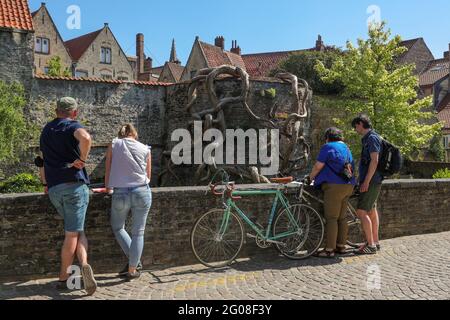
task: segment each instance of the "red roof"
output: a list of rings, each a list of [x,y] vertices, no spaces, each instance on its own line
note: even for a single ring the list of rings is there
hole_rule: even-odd
[[[85,78],[65,77],[59,76],[61,77],[59,77],[43,75],[35,75],[35,78],[39,79],[48,80],[53,80],[76,81],[95,82],[99,83],[120,84],[129,83],[137,85],[158,86],[166,86],[173,85],[170,83],[159,82],[147,81],[132,81],[114,80],[98,78]]]
[[[431,61],[423,73],[419,76],[420,86],[425,86],[434,85],[436,82],[449,75],[449,71],[450,65],[449,60],[445,58],[439,59]]]
[[[69,52],[72,58],[76,61],[78,61],[83,55],[97,37],[101,32],[104,29],[100,29],[100,30],[81,36],[65,42],[65,45]]]
[[[438,113],[437,117],[440,121],[444,122],[444,128],[446,129],[450,129],[450,105],[449,105]]]
[[[166,64],[173,76],[176,82],[179,82],[184,70],[186,68],[176,63],[170,62],[166,62]]]
[[[0,28],[16,29],[20,30],[31,31],[34,31],[32,17],[30,11],[27,0],[0,0]]]
[[[241,56],[221,49],[220,47],[199,41],[200,46],[201,46],[207,62],[208,67],[212,68],[213,67],[218,67],[224,65],[230,65],[242,68],[242,69],[246,70],[245,64]]]

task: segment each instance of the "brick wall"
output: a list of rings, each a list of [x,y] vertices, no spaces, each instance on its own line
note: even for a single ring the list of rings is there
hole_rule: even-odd
[[[57,271],[59,262],[59,252],[63,238],[62,220],[56,214],[45,195],[2,195],[0,199],[0,276],[9,280],[19,277],[43,277],[54,276]],[[221,206],[220,200],[205,195],[205,189],[200,187],[162,188],[153,190],[153,205],[145,236],[145,246],[143,261],[146,267],[163,267],[169,265],[184,265],[196,263],[190,248],[189,239],[190,231],[196,219],[206,211]],[[380,201],[381,223],[381,235],[383,239],[411,235],[437,232],[450,231],[450,180],[393,180],[385,182]],[[112,234],[108,220],[110,200],[103,195],[91,196],[91,201],[86,222],[86,229],[90,244],[90,259],[96,272],[117,272],[126,262]],[[258,222],[265,223],[270,207],[270,197],[244,199],[238,203],[242,208],[251,212]],[[241,257],[263,252],[255,246],[254,241],[249,238]],[[261,188],[261,186],[241,186],[241,188]]]

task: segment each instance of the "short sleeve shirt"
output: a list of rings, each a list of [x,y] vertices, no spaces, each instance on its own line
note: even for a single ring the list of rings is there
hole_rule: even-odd
[[[362,144],[363,148],[362,149],[361,160],[359,168],[359,179],[360,183],[364,182],[367,175],[371,160],[371,153],[382,153],[382,141],[380,136],[373,130],[370,130],[362,139]],[[377,184],[382,183],[383,179],[384,179],[382,175],[377,171],[376,171],[372,179],[371,183],[375,183]]]
[[[357,184],[354,177],[350,182],[345,180],[337,174],[343,170],[345,162],[351,163],[353,168],[355,167],[353,157],[351,152],[346,144],[342,142],[332,142],[326,144],[322,147],[317,160],[318,161],[325,164],[324,167],[316,178],[315,182],[315,186],[318,187],[325,183],[334,184]]]
[[[89,179],[85,169],[79,170],[70,166],[71,164],[80,158],[79,142],[74,136],[75,131],[84,127],[79,122],[69,119],[65,119],[57,118],[45,126],[41,134],[40,141],[40,149],[43,154],[46,180],[49,188],[65,183],[78,182],[89,184]]]

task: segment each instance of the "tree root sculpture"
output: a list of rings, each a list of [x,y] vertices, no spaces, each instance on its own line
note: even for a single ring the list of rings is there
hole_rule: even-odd
[[[280,175],[288,175],[305,167],[308,161],[310,149],[303,136],[302,125],[308,116],[307,106],[310,101],[310,89],[308,84],[305,80],[299,79],[294,75],[287,73],[279,73],[275,77],[286,83],[290,83],[292,87],[292,101],[294,113],[290,113],[284,121],[275,121],[275,115],[278,107],[276,104],[270,111],[269,118],[265,119],[256,115],[248,105],[248,98],[250,90],[250,82],[248,73],[242,68],[226,65],[215,68],[200,69],[189,84],[188,93],[188,102],[185,111],[191,114],[192,119],[187,126],[191,127],[195,121],[203,121],[203,131],[213,128],[219,129],[223,133],[224,139],[227,126],[224,110],[232,104],[241,104],[252,119],[269,129],[279,129],[281,135],[285,136],[288,141],[287,146],[280,156]],[[261,174],[258,168],[253,166],[246,167],[225,165],[219,167],[229,173],[242,179],[257,183],[270,183],[269,179]],[[218,98],[215,85],[218,77],[230,76],[241,80],[240,96]],[[206,182],[219,170],[213,158],[212,164],[203,164],[198,166],[194,178],[195,184],[201,184]],[[198,90],[201,85],[205,86],[210,104],[207,108],[200,111],[194,111],[194,106],[198,96]],[[163,175],[170,174],[178,181],[182,180],[174,173],[174,165],[169,158],[165,169],[160,172],[160,182]],[[304,94],[299,94],[299,84],[304,90]],[[164,152],[163,157],[170,157],[170,152]]]

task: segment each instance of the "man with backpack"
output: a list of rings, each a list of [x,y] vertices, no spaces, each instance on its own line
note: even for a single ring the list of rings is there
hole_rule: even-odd
[[[379,239],[379,215],[377,209],[377,201],[381,191],[382,182],[385,178],[378,170],[381,155],[383,151],[383,139],[372,129],[372,125],[368,116],[364,115],[360,115],[352,121],[352,126],[358,134],[362,136],[362,150],[359,171],[360,195],[358,201],[357,214],[361,221],[364,232],[366,237],[367,243],[357,250],[355,254],[375,254],[380,250]]]

